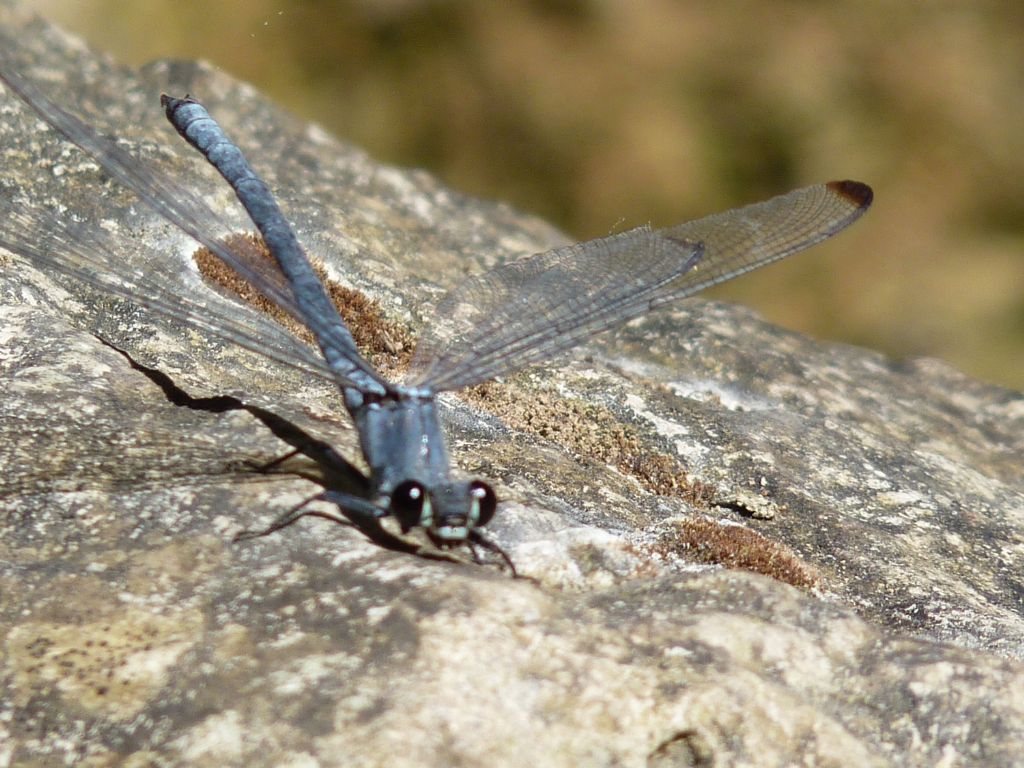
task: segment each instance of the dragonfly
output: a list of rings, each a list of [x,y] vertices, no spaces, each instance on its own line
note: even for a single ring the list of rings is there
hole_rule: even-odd
[[[76,146],[165,220],[195,240],[313,334],[317,351],[262,314],[241,320],[239,305],[202,299],[171,270],[161,271],[159,258],[143,270],[112,257],[107,230],[72,216],[18,205],[7,187],[0,202],[0,246],[37,268],[59,274],[133,301],[146,309],[325,380],[336,386],[357,433],[366,468],[358,492],[331,486],[283,514],[256,535],[267,535],[311,514],[369,529],[390,518],[404,534],[419,530],[440,552],[467,545],[478,563],[477,547],[496,553],[516,572],[509,556],[482,531],[495,515],[499,499],[485,479],[458,477],[453,471],[436,400],[438,394],[477,385],[547,360],[646,313],[803,250],[844,230],[868,210],[874,195],[868,184],[846,180],[813,185],[761,202],[666,228],[642,227],[506,262],[457,286],[436,306],[436,321],[421,334],[408,374],[401,383],[389,381],[363,356],[268,187],[204,107],[192,98],[161,97],[162,110],[177,132],[224,177],[259,232],[277,267],[269,270],[254,253],[222,235],[227,225],[192,191],[152,163],[146,163],[49,98],[11,65],[0,61],[0,80],[53,130]],[[316,510],[313,500],[336,505],[343,518]]]

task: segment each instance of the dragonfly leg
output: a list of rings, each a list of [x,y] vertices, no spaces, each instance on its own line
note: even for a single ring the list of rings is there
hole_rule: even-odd
[[[409,543],[388,532],[380,525],[380,518],[386,515],[386,511],[374,505],[366,499],[335,490],[327,490],[309,497],[288,510],[273,521],[267,528],[260,530],[245,530],[234,536],[234,541],[244,541],[267,536],[291,525],[303,517],[315,517],[354,527],[375,543],[391,550],[431,557],[429,553],[423,553],[418,545]],[[337,504],[340,514],[307,507],[315,501],[325,501]],[[447,556],[438,559],[449,559]]]
[[[342,516],[316,509],[307,509],[308,505],[315,501],[324,500],[329,492],[323,492],[311,496],[289,509],[273,521],[267,528],[260,530],[244,530],[235,535],[233,541],[238,542],[267,536],[291,525],[304,517],[318,517],[346,525],[353,525],[354,523]]]
[[[474,529],[470,533],[467,543],[472,554],[474,562],[478,564],[484,564],[477,551],[477,546],[492,553],[497,554],[509,569],[513,578],[520,578],[514,563],[510,557],[499,545],[485,537],[479,530]]]
[[[260,473],[265,474],[292,458],[303,452],[300,448],[295,448],[271,460],[264,462],[247,461],[246,465],[254,471]]]
[[[443,551],[433,552],[395,536],[381,526],[380,519],[386,515],[387,511],[376,506],[366,499],[335,490],[327,490],[311,496],[286,511],[263,530],[243,530],[232,539],[236,542],[251,540],[267,536],[290,526],[304,517],[316,517],[356,528],[373,542],[391,550],[415,554],[426,558],[446,561],[463,562],[451,553]],[[519,575],[511,558],[500,546],[483,536],[479,530],[472,530],[467,543],[474,562],[478,564],[486,564],[476,547],[497,555],[508,568],[514,578],[524,578]],[[327,501],[338,505],[341,515],[309,507],[314,501]]]

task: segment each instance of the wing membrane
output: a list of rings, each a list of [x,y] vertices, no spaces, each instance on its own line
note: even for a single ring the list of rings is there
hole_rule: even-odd
[[[554,250],[512,262],[463,283],[438,306],[434,325],[418,346],[412,367],[418,384],[440,391],[472,385],[552,356],[579,344],[582,340],[647,311],[658,290],[694,267],[702,255],[700,245],[639,228],[614,236]],[[442,334],[451,334],[459,340],[445,348]]]
[[[0,200],[0,247],[21,256],[34,266],[48,272],[65,275],[102,291],[119,296],[175,321],[182,322],[207,334],[237,345],[286,365],[334,382],[336,378],[320,357],[281,326],[255,311],[189,284],[183,274],[169,274],[165,258],[150,260],[156,265],[164,264],[165,271],[137,268],[113,256],[119,247],[110,233],[94,225],[38,208],[27,210],[16,205],[6,196]]]
[[[785,257],[836,234],[857,219],[871,203],[871,189],[857,182],[832,182],[795,191],[763,202],[660,230],[640,228],[614,236],[557,249],[506,264],[461,284],[438,307],[435,325],[426,331],[415,354],[412,383],[438,391],[469,386],[550,358],[646,312]],[[272,322],[252,313],[245,322],[239,320],[238,307],[198,298],[178,274],[168,277],[155,259],[150,259],[151,273],[110,259],[109,234],[40,210],[20,213],[5,199],[0,202],[0,244],[39,266],[58,271],[289,365],[300,367],[348,387],[361,388],[342,374],[334,373],[307,347]],[[53,103],[0,58],[0,78],[59,133],[75,143],[164,217],[209,250],[300,323],[302,318],[284,275],[253,258],[253,250],[231,248],[217,233],[226,233],[223,223],[203,202],[165,175],[149,167]]]
[[[90,228],[41,210],[18,213],[7,199],[3,201],[5,220],[0,226],[6,246],[36,264],[126,297],[136,303],[284,363],[324,375],[325,364],[313,362],[315,355],[303,344],[269,321],[257,322],[252,315],[247,323],[241,323],[234,315],[236,305],[222,303],[215,313],[209,309],[214,305],[194,295],[194,288],[188,291],[170,265],[161,266],[156,258],[149,261],[151,272],[147,275],[103,255],[113,252],[103,244],[110,237],[97,228]],[[155,212],[196,240],[292,317],[303,322],[292,293],[282,273],[257,257],[254,249],[232,248],[223,237],[231,231],[207,205],[164,173],[144,163],[53,102],[0,57],[0,79],[59,134],[80,147],[118,181],[147,203]],[[356,382],[336,371],[331,378],[339,385],[359,388]],[[106,250],[89,252],[83,244]],[[29,232],[38,240],[27,238]],[[15,223],[24,228],[18,232]]]
[[[551,357],[646,312],[790,255],[836,234],[857,219],[872,202],[871,188],[858,182],[842,181],[807,187],[770,200],[657,231],[642,228],[513,261],[459,285],[438,307],[439,324],[422,339],[413,363],[414,383],[437,390],[450,390],[479,383]]]

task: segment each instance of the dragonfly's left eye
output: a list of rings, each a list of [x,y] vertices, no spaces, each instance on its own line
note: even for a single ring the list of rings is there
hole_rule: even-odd
[[[428,495],[421,484],[411,479],[398,485],[391,495],[390,510],[400,525],[402,532],[406,533],[415,526],[429,527],[431,521],[432,511]]]
[[[484,526],[492,519],[495,513],[497,502],[496,495],[489,485],[479,480],[474,480],[470,485],[470,496],[472,500],[473,507],[471,511],[471,519],[476,526]]]

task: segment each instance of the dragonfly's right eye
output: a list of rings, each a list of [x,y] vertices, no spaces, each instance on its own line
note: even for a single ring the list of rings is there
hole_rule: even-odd
[[[495,513],[497,504],[496,495],[489,485],[479,480],[474,480],[470,485],[470,494],[473,506],[472,521],[477,526],[484,526],[492,519]]]
[[[390,503],[390,510],[400,525],[404,534],[416,526],[429,527],[432,517],[432,510],[428,494],[421,484],[411,479],[398,485],[392,493]]]

